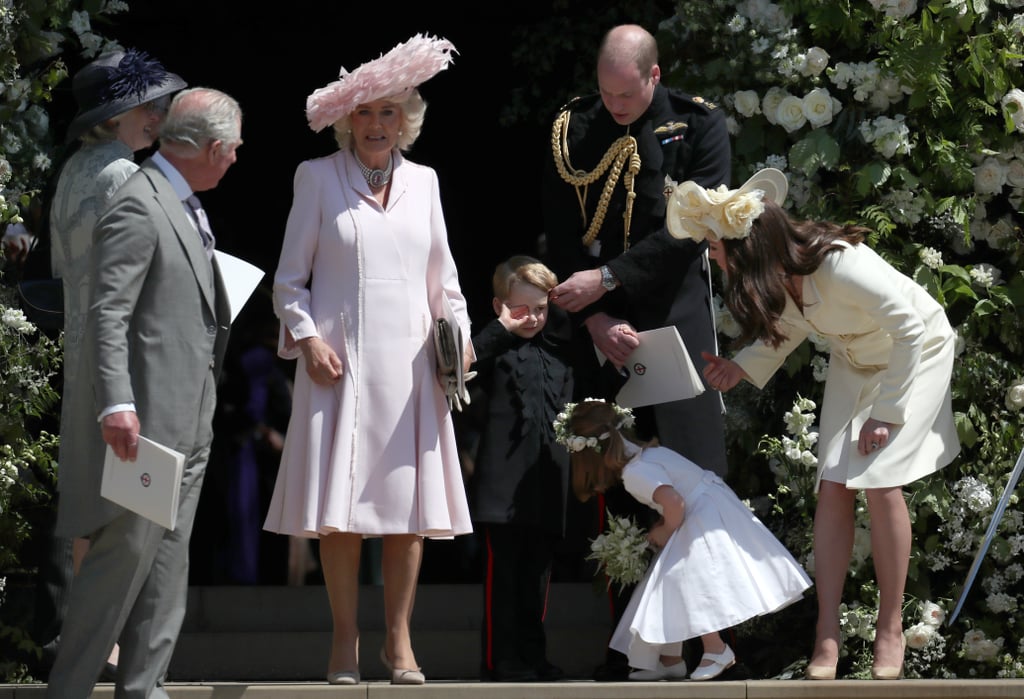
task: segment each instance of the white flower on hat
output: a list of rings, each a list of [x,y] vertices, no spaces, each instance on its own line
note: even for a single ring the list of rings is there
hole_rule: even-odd
[[[707,189],[692,181],[683,182],[676,186],[669,197],[666,215],[666,223],[670,234],[677,238],[689,238],[699,242],[705,239],[744,238],[749,234],[754,221],[764,210],[763,198],[767,196],[780,206],[785,199],[787,188],[786,176],[780,171],[772,168],[765,168],[754,175],[738,189],[730,190],[723,184],[714,189]]]

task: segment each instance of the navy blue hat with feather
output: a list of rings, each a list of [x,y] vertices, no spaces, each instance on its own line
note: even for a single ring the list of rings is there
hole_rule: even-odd
[[[145,103],[186,88],[186,83],[177,75],[168,71],[157,61],[140,51],[130,49],[126,51],[118,50],[104,54],[78,71],[73,78],[72,89],[79,109],[68,129],[66,141],[73,142],[93,127]]]

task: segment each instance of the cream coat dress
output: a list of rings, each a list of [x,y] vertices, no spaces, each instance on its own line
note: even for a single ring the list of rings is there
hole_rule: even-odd
[[[369,536],[413,533],[440,539],[472,531],[450,411],[436,376],[431,328],[446,295],[466,338],[470,337],[469,318],[448,244],[435,171],[403,159],[397,150],[390,194],[386,210],[374,199],[350,152],[340,151],[331,156],[300,163],[295,174],[293,200],[274,283],[274,309],[281,322],[279,356],[297,359],[292,413],[265,528],[283,534],[312,537],[333,532],[352,532]],[[317,335],[335,350],[343,365],[342,380],[331,388],[311,382],[300,350],[292,341]]]
[[[828,340],[831,353],[820,418],[818,485],[822,477],[858,489],[902,486],[939,470],[953,460],[960,450],[952,412],[950,386],[954,355],[955,335],[941,306],[924,288],[892,267],[865,244],[853,246],[843,243],[843,249],[827,255],[820,268],[803,279],[803,314],[789,298],[781,319],[788,338],[776,350],[756,341],[733,358],[761,389],[785,360],[786,356],[813,332]],[[869,417],[893,424],[888,445],[863,457],[857,451],[858,432]]]

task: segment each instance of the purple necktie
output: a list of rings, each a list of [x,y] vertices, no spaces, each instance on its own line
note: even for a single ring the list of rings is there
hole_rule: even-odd
[[[215,239],[211,230],[208,219],[199,199],[193,194],[186,199],[186,202],[193,214],[194,218],[201,240],[209,258],[212,258],[215,244]]]

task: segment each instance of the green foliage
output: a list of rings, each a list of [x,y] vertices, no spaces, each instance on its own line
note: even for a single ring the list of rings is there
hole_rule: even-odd
[[[40,653],[27,630],[30,616],[7,608],[6,582],[11,574],[31,575],[23,566],[24,548],[31,543],[33,521],[41,510],[52,507],[51,498],[55,489],[58,437],[39,428],[43,416],[51,415],[59,399],[53,384],[62,359],[61,344],[46,337],[24,319],[12,288],[0,285],[0,507],[0,682],[31,682],[26,660]],[[0,0],[0,232],[10,223],[18,223],[38,213],[38,196],[51,176],[57,148],[47,112],[53,90],[69,76],[63,56],[68,50],[90,60],[106,47],[109,42],[93,30],[92,22],[128,8],[122,0],[88,0],[82,4],[61,0]],[[0,252],[0,271],[4,271],[5,260]]]
[[[968,569],[1021,448],[1024,399],[1024,238],[1021,213],[1024,196],[1024,11],[1008,0],[932,0],[928,2],[711,0],[677,3],[675,15],[662,23],[659,38],[664,82],[719,103],[729,118],[733,135],[733,186],[765,165],[783,169],[791,182],[787,206],[795,217],[856,223],[872,229],[867,243],[941,302],[959,337],[951,391],[962,453],[942,472],[904,488],[913,519],[914,540],[905,613],[908,640],[907,673],[915,677],[1024,677],[1024,633],[1013,621],[1024,602],[1024,516],[1010,505],[961,615],[951,629],[935,623],[935,610],[952,612]],[[739,493],[749,494],[763,520],[812,571],[811,528],[815,503],[812,425],[797,430],[791,422],[801,400],[820,402],[828,350],[805,341],[762,392],[743,386],[726,395],[731,480]],[[840,670],[852,678],[869,676],[877,592],[870,564],[866,507],[857,512],[857,541],[844,599],[844,656]],[[826,89],[833,109],[813,122],[785,116],[776,107],[788,95],[819,106]],[[784,677],[798,674],[806,657],[781,666],[776,656],[754,671]],[[807,651],[813,638],[814,612],[802,609],[779,614],[804,628]],[[757,622],[744,629],[753,647],[773,642],[767,626]],[[776,438],[784,419],[787,435]]]

